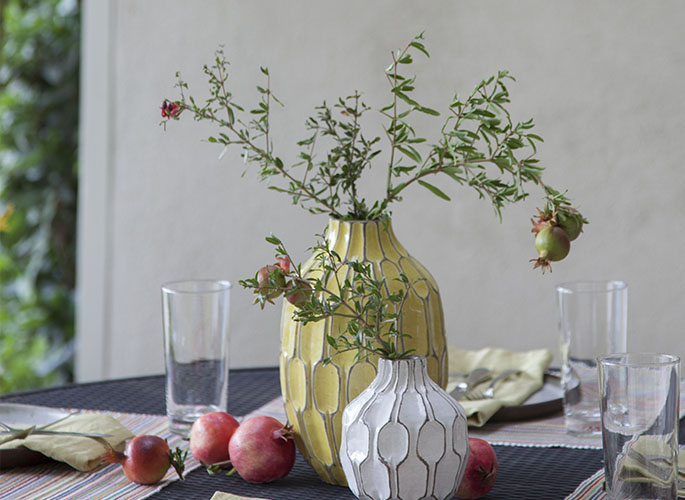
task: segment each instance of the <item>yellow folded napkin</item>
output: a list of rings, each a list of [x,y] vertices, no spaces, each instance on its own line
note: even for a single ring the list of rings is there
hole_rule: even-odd
[[[662,440],[652,436],[641,436],[633,443],[628,445],[628,451],[619,463],[619,478],[625,481],[642,483],[647,482],[665,484],[670,484],[672,471],[672,449]],[[681,449],[678,458],[678,480],[682,483],[685,479],[685,450]],[[678,496],[685,496],[685,488],[679,488]]]
[[[32,434],[24,439],[11,441],[0,445],[0,449],[8,449],[23,446],[58,461],[64,462],[76,469],[85,472],[95,469],[101,464],[101,458],[107,450],[106,446],[92,437],[60,435]],[[56,423],[41,428],[47,430],[107,434],[111,435],[104,438],[114,449],[121,451],[125,448],[125,440],[135,437],[130,431],[110,415],[85,413],[73,415]]]
[[[467,373],[478,367],[488,368],[496,374],[509,369],[520,370],[519,374],[502,380],[497,385],[494,399],[470,400],[460,399],[460,403],[465,409],[469,425],[477,427],[483,426],[501,407],[519,405],[526,401],[530,396],[541,388],[544,382],[544,373],[551,362],[553,355],[548,349],[540,349],[523,352],[515,352],[497,348],[486,348],[475,351],[467,351],[449,345],[448,349],[449,361],[449,378],[447,388],[447,392],[454,390],[457,383],[464,379],[457,374]],[[484,382],[476,388],[484,391],[489,382]]]
[[[247,497],[241,496],[226,492],[216,491],[210,500],[266,500],[262,498],[252,497]]]

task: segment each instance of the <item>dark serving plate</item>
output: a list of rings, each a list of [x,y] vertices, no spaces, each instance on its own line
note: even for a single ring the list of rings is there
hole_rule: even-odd
[[[544,384],[542,388],[532,395],[523,403],[519,405],[509,406],[503,407],[492,416],[489,422],[503,422],[524,420],[548,416],[563,410],[563,398],[564,394],[559,370],[551,369],[545,372]],[[571,390],[579,390],[577,385]]]

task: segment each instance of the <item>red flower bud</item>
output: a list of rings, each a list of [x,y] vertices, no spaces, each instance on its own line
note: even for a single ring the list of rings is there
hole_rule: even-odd
[[[182,109],[175,103],[164,99],[161,109],[161,114],[163,118],[173,118],[177,117],[180,113]]]

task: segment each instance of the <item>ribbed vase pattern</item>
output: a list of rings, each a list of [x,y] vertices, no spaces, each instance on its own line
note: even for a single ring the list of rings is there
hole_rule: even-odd
[[[340,459],[351,490],[359,499],[382,500],[394,499],[411,500],[428,499],[443,500],[454,496],[463,475],[469,451],[466,416],[462,407],[428,377],[425,358],[413,357],[399,360],[380,360],[378,374],[373,383],[346,407],[343,415]]]
[[[371,358],[355,363],[355,351],[335,355],[326,341],[326,334],[336,335],[345,328],[345,321],[338,317],[304,326],[292,320],[293,307],[285,300],[282,316],[282,349],[280,359],[281,386],[288,420],[294,429],[298,447],[303,456],[325,482],[344,485],[346,481],[338,456],[342,423],[342,413],[348,402],[356,397],[375,379],[377,359]],[[447,382],[448,365],[442,305],[436,282],[427,270],[404,249],[395,236],[390,221],[385,228],[380,221],[347,222],[330,219],[326,233],[327,244],[345,260],[356,260],[372,263],[375,276],[385,275],[386,286],[393,290],[402,285],[395,280],[402,271],[413,284],[407,293],[398,328],[412,336],[404,341],[403,349],[414,349],[414,353],[426,358],[428,372],[435,382],[444,387]],[[312,257],[302,268],[314,270],[316,263]],[[323,360],[332,356],[332,362],[325,366]]]

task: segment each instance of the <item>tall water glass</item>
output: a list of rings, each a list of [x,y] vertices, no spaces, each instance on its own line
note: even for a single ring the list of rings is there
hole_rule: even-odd
[[[203,280],[170,282],[162,286],[164,339],[166,368],[166,406],[170,432],[188,437],[191,425],[199,416],[212,411],[227,411],[229,372],[229,301],[231,284],[227,281]]]
[[[556,287],[560,338],[560,347],[564,396],[563,405],[567,432],[578,435],[597,435],[601,433],[597,369],[596,358],[607,354],[626,351],[627,337],[627,284],[621,281],[576,281],[561,284]]]
[[[678,483],[678,443],[680,359],[676,356],[663,354],[625,353],[599,358],[599,382],[601,398],[602,430],[607,495],[610,500],[639,499],[676,500]]]

